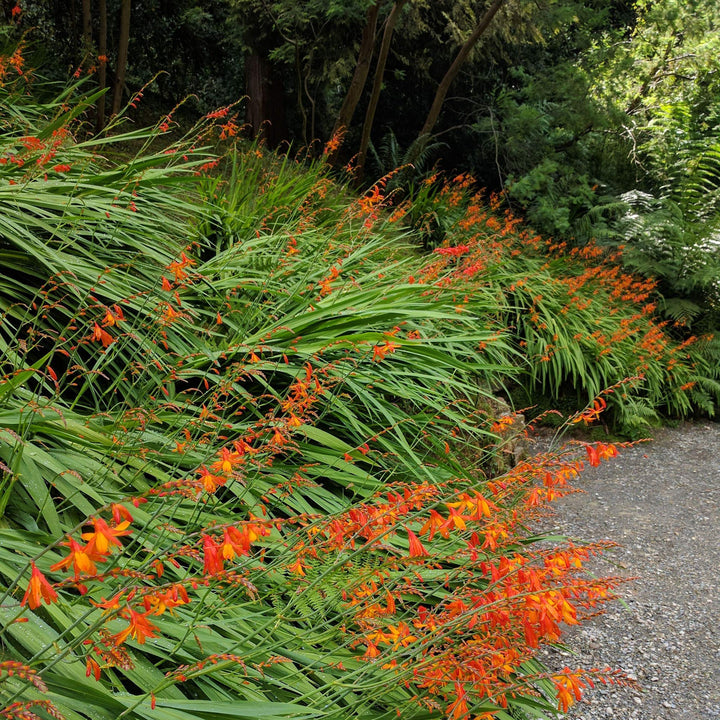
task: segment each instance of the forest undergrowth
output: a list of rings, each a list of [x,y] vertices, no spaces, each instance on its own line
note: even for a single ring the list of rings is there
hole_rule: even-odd
[[[119,120],[102,136],[88,136],[82,114],[97,100],[76,84],[54,95],[24,66],[22,48],[0,60],[0,288],[0,718],[187,719],[222,718],[537,718],[562,714],[593,682],[632,684],[619,668],[572,668],[550,673],[535,657],[540,645],[562,643],[563,629],[601,610],[622,580],[584,575],[583,563],[605,545],[581,545],[532,531],[583,468],[614,458],[622,444],[579,441],[510,463],[517,417],[495,399],[519,386],[556,396],[569,385],[577,391],[578,407],[563,420],[566,427],[592,422],[608,410],[619,427],[634,434],[655,416],[711,412],[718,393],[717,343],[656,319],[653,283],[625,274],[614,257],[595,247],[572,251],[534,235],[465,177],[427,181],[401,200],[381,181],[360,198],[330,177],[325,163],[277,157],[233,141],[239,124],[230,107],[212,113],[182,141],[164,143],[172,116],[147,129],[124,130]],[[429,221],[443,230],[434,250],[420,251]],[[106,159],[121,142],[141,149],[123,162]]]

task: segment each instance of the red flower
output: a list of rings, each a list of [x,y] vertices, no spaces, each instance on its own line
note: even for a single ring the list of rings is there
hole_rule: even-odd
[[[133,518],[130,512],[124,506],[119,504],[114,503],[110,505],[113,516],[114,521],[118,526],[121,522],[121,519],[129,522],[133,522]]]
[[[424,557],[429,556],[429,554],[424,547],[416,535],[411,530],[407,529],[409,541],[409,551],[410,557]]]
[[[37,569],[34,562],[31,563],[32,572],[30,581],[28,587],[21,603],[23,606],[27,604],[31,610],[40,606],[43,599],[48,605],[56,601],[58,598],[57,594],[42,572]]]
[[[223,571],[223,557],[217,544],[214,539],[207,535],[203,535],[204,569],[204,574],[211,575],[219,573]]]

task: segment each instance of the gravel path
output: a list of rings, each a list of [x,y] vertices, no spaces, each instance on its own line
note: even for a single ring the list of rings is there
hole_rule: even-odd
[[[638,680],[643,692],[603,685],[587,691],[582,702],[575,705],[566,717],[577,720],[720,720],[720,425],[705,422],[656,431],[654,441],[623,450],[618,457],[596,469],[588,468],[576,484],[586,492],[568,496],[555,504],[557,531],[584,540],[614,540],[622,546],[589,563],[592,574],[638,577],[620,588],[621,601],[610,604],[606,613],[569,630],[566,641],[573,655],[546,650],[545,661],[554,666],[621,668]]]

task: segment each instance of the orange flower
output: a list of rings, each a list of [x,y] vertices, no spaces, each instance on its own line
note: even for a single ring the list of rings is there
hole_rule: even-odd
[[[107,310],[103,323],[106,326],[113,326],[120,322],[125,320],[122,309],[116,304],[114,304],[112,312],[111,310]]]
[[[301,558],[297,558],[295,562],[287,567],[293,573],[302,576],[306,575],[304,568],[308,566],[307,564],[303,562]]]
[[[247,533],[243,534],[234,527],[227,527],[224,531],[223,540],[221,546],[222,557],[226,560],[231,561],[238,555],[248,555],[250,545]]]
[[[92,675],[96,681],[99,681],[101,676],[101,669],[98,663],[92,658],[88,657],[86,660],[86,677],[90,677]]]
[[[373,348],[373,354],[372,361],[379,362],[385,359],[385,356],[389,353],[394,353],[395,350],[401,346],[400,344],[386,341],[383,345],[375,345]]]
[[[96,340],[102,342],[103,347],[107,347],[116,340],[106,331],[95,322],[91,339]]]
[[[374,643],[369,640],[366,640],[366,651],[363,658],[367,659],[371,659],[379,656],[380,652],[379,648]]]
[[[27,604],[31,610],[40,606],[43,599],[48,605],[56,601],[58,598],[57,594],[41,571],[38,570],[33,561],[31,564],[32,572],[30,581],[28,587],[21,603],[23,606]]]
[[[169,303],[165,303],[165,308],[161,319],[164,324],[169,325],[185,316],[181,313],[177,312]]]
[[[224,477],[211,474],[209,470],[203,465],[199,470],[201,480],[206,491],[211,494],[215,492],[219,486],[225,485],[226,481]]]
[[[430,512],[430,516],[423,526],[420,530],[420,535],[424,535],[426,531],[430,531],[429,540],[432,540],[436,531],[439,530],[443,537],[448,538],[449,534],[447,527],[447,520],[441,516],[438,512],[431,508]]]
[[[170,270],[174,274],[176,283],[188,277],[185,271],[185,268],[195,264],[195,260],[188,259],[183,251],[179,261],[175,261],[168,265],[166,269]]]
[[[446,708],[446,712],[449,718],[456,720],[467,717],[468,711],[468,707],[466,697],[466,693],[462,683],[456,681],[455,683],[456,699]]]
[[[339,148],[341,146],[344,135],[344,128],[341,128],[339,132],[335,133],[331,138],[326,144],[324,150],[324,155],[330,155],[335,153]]]
[[[616,457],[618,453],[616,447],[612,444],[598,443],[598,451],[599,455],[602,460],[607,460],[613,457]]]
[[[607,405],[606,401],[602,398],[599,398],[594,401],[593,407],[586,410],[571,418],[570,422],[573,423],[585,422],[587,424],[597,419],[602,412],[606,409]]]
[[[388,641],[393,643],[393,650],[396,650],[400,647],[407,647],[413,642],[417,640],[417,637],[411,634],[410,628],[406,623],[401,621],[397,626],[393,625],[389,625],[387,634],[386,632]]]
[[[116,538],[120,537],[130,535],[132,531],[126,529],[130,523],[126,520],[112,528],[101,518],[97,518],[92,520],[94,528],[94,532],[83,533],[82,538],[88,541],[87,552],[91,555],[96,554],[105,555],[109,553],[111,546],[122,547],[122,543]]]
[[[156,637],[158,628],[150,622],[147,618],[148,613],[142,614],[128,608],[129,620],[130,624],[126,629],[112,636],[117,645],[122,644],[129,636],[136,640],[141,644],[145,643],[146,638]]]
[[[449,525],[454,526],[454,528],[462,530],[466,529],[465,517],[454,507],[451,506],[454,504],[448,504],[449,517],[445,524]]]
[[[173,585],[163,593],[159,592],[147,595],[143,600],[147,614],[151,613],[157,616],[162,615],[166,610],[173,614],[173,608],[190,602],[188,595],[185,589],[182,585]]]
[[[617,456],[617,448],[612,444],[607,444],[599,442],[594,445],[586,445],[586,451],[588,456],[588,460],[591,466],[596,467],[600,465],[601,460],[607,460],[613,457]]]
[[[462,510],[473,510],[473,514],[464,518],[480,521],[485,517],[491,517],[491,511],[496,509],[494,505],[490,503],[480,494],[474,490],[474,498],[467,493],[461,493],[457,502],[447,503],[447,507]]]
[[[240,452],[234,451],[230,451],[226,446],[220,449],[220,459],[211,465],[211,470],[227,476],[232,474],[235,465],[244,464],[244,457]]]
[[[76,581],[82,572],[87,575],[93,575],[97,574],[96,561],[102,562],[106,559],[103,555],[99,554],[95,548],[91,549],[89,546],[83,547],[71,537],[68,542],[63,544],[71,548],[69,556],[51,566],[49,570],[54,571],[61,569],[68,569],[72,564]]]
[[[124,592],[122,591],[113,596],[109,601],[101,597],[101,602],[96,602],[91,599],[88,600],[92,605],[107,611],[116,611],[120,609],[120,602],[123,598]],[[129,602],[135,594],[133,589],[126,598]]]
[[[130,512],[124,506],[119,504],[114,503],[110,505],[114,521],[118,526],[121,522],[121,518],[129,522],[133,522],[133,518]]]
[[[254,542],[261,537],[266,536],[270,534],[270,529],[267,525],[263,524],[261,519],[249,512],[250,521],[260,521],[258,522],[251,522],[245,525],[250,538],[250,542]]]
[[[472,501],[475,512],[471,517],[475,520],[479,521],[484,517],[491,518],[492,511],[497,509],[494,505],[486,500],[481,494],[475,492],[475,497]]]
[[[557,691],[558,707],[563,712],[567,712],[570,706],[581,699],[582,693],[582,689],[586,687],[586,683],[580,679],[578,673],[573,673],[566,667],[563,675],[554,676],[552,679]]]
[[[407,529],[409,541],[409,551],[410,557],[424,557],[429,556],[429,554],[424,547],[416,535],[409,529]]]
[[[501,434],[509,427],[513,425],[515,421],[515,417],[511,415],[505,415],[500,418],[492,424],[491,428],[491,432]]]

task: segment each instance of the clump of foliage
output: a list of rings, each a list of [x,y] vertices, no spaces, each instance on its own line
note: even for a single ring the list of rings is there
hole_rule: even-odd
[[[524,360],[524,387],[557,399],[570,387],[581,404],[627,377],[643,378],[640,391],[614,393],[612,400],[617,428],[633,434],[641,430],[658,412],[672,416],[685,415],[698,408],[712,415],[720,389],[718,371],[718,343],[711,334],[688,336],[681,321],[667,321],[658,316],[656,281],[624,271],[624,254],[591,243],[580,249],[544,239],[523,227],[520,220],[508,211],[501,212],[501,199],[470,191],[471,179],[461,177],[444,184],[431,177],[416,192],[407,212],[425,240],[441,237],[441,245],[433,251],[437,259],[424,272],[450,273],[450,280],[441,280],[459,290],[467,282],[460,309],[472,309],[477,284],[495,289],[498,322]]]
[[[692,392],[711,377],[697,342],[677,345],[641,306],[647,286],[592,258],[548,248],[458,179],[415,201],[449,216],[445,241],[430,257],[416,253],[404,223],[409,204],[389,209],[380,184],[358,199],[328,179],[323,163],[308,168],[238,147],[216,159],[202,147],[237,130],[226,109],[213,113],[185,144],[159,145],[167,120],[154,129],[81,140],[77,122],[86,101],[63,92],[56,102],[31,105],[20,52],[0,63],[2,105],[18,110],[0,133],[0,312],[0,596],[4,656],[0,664],[0,717],[6,718],[347,718],[515,718],[566,710],[592,682],[630,683],[618,672],[593,668],[550,671],[537,662],[537,647],[561,641],[563,624],[576,624],[611,598],[618,580],[586,578],[582,563],[604,547],[541,537],[528,529],[581,470],[616,455],[615,445],[590,442],[528,458],[498,477],[486,472],[484,459],[505,452],[513,416],[488,412],[490,389],[528,378],[554,386],[570,377],[590,396],[612,383],[615,387],[569,421],[591,421],[611,399],[624,409],[636,394],[622,378],[643,370],[647,406],[688,410]],[[128,161],[110,163],[102,154],[125,139],[143,147]]]

